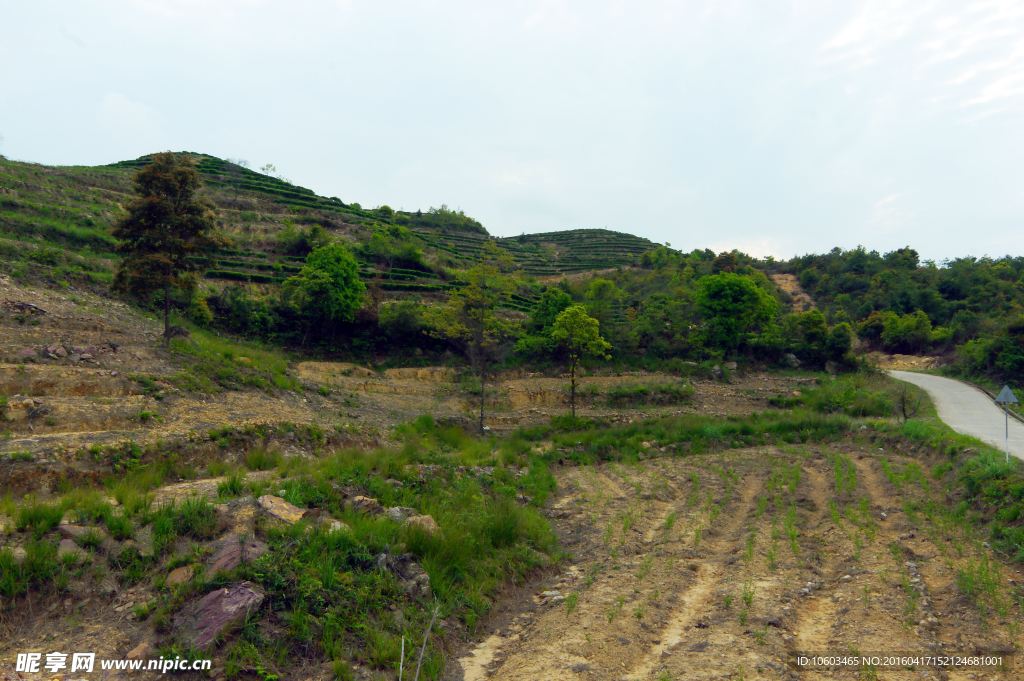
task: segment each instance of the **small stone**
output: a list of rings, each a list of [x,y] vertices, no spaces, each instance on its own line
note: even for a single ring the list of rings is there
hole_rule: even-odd
[[[237,534],[231,534],[224,542],[215,557],[210,570],[211,574],[221,571],[228,571],[233,569],[243,562],[249,562],[261,556],[266,550],[266,545],[254,539],[243,542]]]
[[[194,574],[194,570],[193,566],[183,566],[169,572],[166,582],[170,585],[176,585],[184,583],[190,580]]]
[[[351,502],[352,510],[356,512],[371,514],[376,515],[382,512],[383,508],[377,499],[367,497],[360,495],[353,497]]]
[[[58,558],[63,558],[64,556],[71,555],[79,558],[83,555],[80,548],[72,539],[62,539],[59,544],[58,551]]]
[[[116,370],[112,371],[111,371],[110,375],[112,376],[116,376],[120,373]]]
[[[418,528],[430,535],[434,536],[440,533],[441,529],[430,515],[422,515],[411,518],[406,521],[406,524],[412,527]]]
[[[68,357],[69,354],[66,349],[62,346],[58,346],[53,353],[59,357]]]
[[[26,558],[27,554],[26,550],[22,547],[18,546],[12,550],[12,557],[15,563],[21,564]]]
[[[141,643],[126,654],[125,659],[132,660],[143,660],[148,658],[154,649],[151,643],[147,641]]]
[[[331,519],[327,524],[327,533],[341,532],[347,534],[351,534],[353,531],[349,525],[338,520]]]
[[[415,509],[406,507],[393,507],[385,509],[385,516],[394,523],[404,523],[409,517],[414,517],[418,514]]]
[[[540,596],[542,598],[549,598],[561,595],[559,590],[549,590],[541,593]]]

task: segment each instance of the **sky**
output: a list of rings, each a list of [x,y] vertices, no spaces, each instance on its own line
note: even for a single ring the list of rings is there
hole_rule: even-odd
[[[1019,0],[844,0],[702,0],[691,2],[426,1],[97,0],[0,0],[0,155],[50,165],[100,165],[164,150],[185,150],[247,160],[254,169],[270,162],[293,183],[367,207],[413,210],[446,204],[478,219],[496,236],[593,227],[632,233],[684,250],[709,248],[778,257],[861,246],[884,253],[910,244],[926,259],[1024,254],[1024,4]]]

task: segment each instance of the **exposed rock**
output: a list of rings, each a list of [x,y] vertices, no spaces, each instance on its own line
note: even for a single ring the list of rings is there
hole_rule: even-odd
[[[58,551],[58,558],[63,558],[64,556],[71,555],[77,558],[83,557],[81,548],[71,539],[62,539],[59,544]]]
[[[69,525],[58,525],[58,531],[63,538],[73,540],[80,542],[87,536],[91,534],[99,537],[101,541],[107,538],[107,534],[98,528],[67,524]]]
[[[279,497],[271,495],[264,495],[258,498],[258,503],[265,513],[272,517],[287,523],[293,524],[303,519],[306,515],[306,510],[293,505]]]
[[[801,363],[799,359],[792,353],[786,353],[784,356],[784,360],[787,365],[794,368],[799,367]]]
[[[347,524],[337,520],[332,519],[326,522],[326,529],[328,533],[341,532],[348,534],[352,534],[352,528]]]
[[[393,522],[401,524],[409,518],[417,515],[416,509],[405,507],[393,507],[385,509],[386,517]]]
[[[12,550],[12,557],[15,563],[21,564],[26,558],[27,554],[26,550],[22,547],[18,546]]]
[[[261,556],[266,550],[266,545],[254,539],[250,539],[243,542],[237,534],[231,534],[223,542],[213,561],[210,571],[211,575],[221,570],[228,571],[233,569],[243,562],[248,562]]]
[[[723,377],[723,373],[722,368],[718,365],[714,365],[711,370],[712,374],[715,379],[720,379]]]
[[[408,519],[406,522],[410,527],[419,528],[428,534],[432,536],[439,534],[441,529],[430,515],[420,515]]]
[[[32,357],[36,356],[36,351],[30,348],[26,348],[21,350],[18,354],[19,357],[25,358]]]
[[[375,499],[359,495],[354,497],[351,502],[352,511],[374,515],[380,514],[383,510],[382,505]]]
[[[249,614],[258,610],[265,597],[265,593],[260,587],[249,582],[242,583],[210,592],[196,603],[185,608],[173,619],[180,641],[186,646],[192,646],[201,651],[208,650],[220,638],[241,626]]]
[[[730,361],[723,364],[723,368],[729,371],[736,371],[738,367],[738,363],[734,361]]]
[[[432,598],[432,590],[429,577],[424,569],[413,560],[413,554],[407,553],[396,556],[388,551],[376,555],[375,562],[379,569],[391,571],[398,579],[403,589],[410,597],[417,598],[421,597],[428,600]]]
[[[134,648],[125,655],[125,659],[132,660],[145,660],[153,653],[154,649],[153,645],[148,641],[144,641]]]
[[[168,576],[166,582],[169,585],[176,585],[184,583],[190,580],[194,574],[194,570],[193,566],[182,566],[171,571]]]

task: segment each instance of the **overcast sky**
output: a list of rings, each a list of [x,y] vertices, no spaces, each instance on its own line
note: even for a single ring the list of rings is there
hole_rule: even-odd
[[[781,257],[862,245],[883,252],[910,244],[927,259],[1024,253],[1024,3],[1019,1],[840,1],[552,2],[164,0],[88,1],[0,0],[0,153],[15,159],[50,164],[104,164],[160,150],[187,150],[275,165],[281,175],[326,196],[408,210],[445,204],[463,209],[497,235],[598,227],[633,233],[686,250],[708,247]]]

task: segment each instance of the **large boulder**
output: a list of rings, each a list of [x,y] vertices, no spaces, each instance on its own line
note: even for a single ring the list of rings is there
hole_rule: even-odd
[[[249,615],[259,609],[265,597],[265,593],[260,587],[249,582],[241,583],[219,589],[209,593],[197,602],[185,608],[174,617],[174,625],[180,639],[186,648],[191,646],[200,651],[205,651],[211,648],[215,642],[241,626]]]

